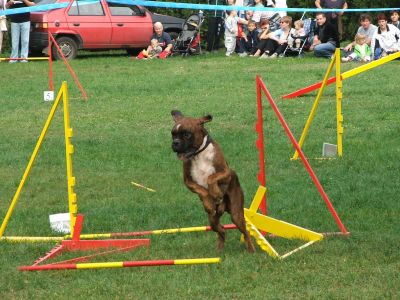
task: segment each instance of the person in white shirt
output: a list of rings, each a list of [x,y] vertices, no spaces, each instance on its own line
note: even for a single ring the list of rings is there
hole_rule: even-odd
[[[400,45],[399,41],[400,37],[400,30],[396,26],[387,23],[387,19],[385,13],[381,13],[377,15],[378,24],[378,28],[372,38],[371,45],[372,56],[376,59],[389,55],[400,50]]]

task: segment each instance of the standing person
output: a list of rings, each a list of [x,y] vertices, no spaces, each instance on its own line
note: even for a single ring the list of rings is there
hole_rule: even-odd
[[[315,6],[320,9],[324,8],[331,9],[347,9],[348,7],[346,0],[316,0],[315,2]],[[327,13],[325,14],[328,21],[334,25],[335,25],[339,35],[339,40],[342,40],[343,35],[344,31],[343,27],[342,18],[343,12],[340,12],[336,13]]]
[[[223,18],[223,11],[219,10],[210,11],[210,13],[208,20],[208,29],[206,38],[207,46],[206,50],[209,52],[219,49],[221,37],[223,32],[224,19]],[[225,0],[208,0],[208,5],[225,5]]]
[[[378,28],[373,37],[371,43],[371,48],[373,55],[374,59],[378,59],[398,51],[400,50],[400,42],[399,44],[400,30],[396,26],[387,23],[387,19],[385,13],[381,13],[377,15],[378,24]]]
[[[399,12],[397,11],[391,11],[390,16],[391,20],[390,24],[394,25],[395,26],[399,29],[400,29]]]
[[[287,8],[287,1],[285,0],[275,0],[275,8]],[[278,12],[281,18],[282,17],[283,17],[287,15],[287,12],[285,11],[278,11]]]
[[[17,58],[23,58],[22,62],[26,63],[27,61],[29,49],[30,22],[30,13],[29,12],[25,13],[14,14],[10,15],[11,25],[11,36],[12,50],[10,58],[12,59]],[[11,0],[6,3],[6,8],[20,8],[32,6],[36,4],[28,0]],[[11,60],[8,62],[13,63],[17,62],[17,60]]]
[[[0,53],[2,53],[3,33],[6,32],[7,32],[6,17],[5,15],[2,16],[0,16]],[[6,9],[6,0],[0,0],[0,11],[2,11]]]
[[[236,39],[238,32],[238,25],[237,12],[234,10],[230,10],[232,11],[227,11],[227,15],[228,15],[225,20],[225,39],[226,55],[227,57],[231,56],[234,52],[236,47]]]
[[[336,49],[340,45],[337,31],[334,25],[328,22],[326,17],[324,13],[317,13],[316,15],[317,29],[316,29],[312,45],[310,47],[310,51],[314,50],[314,55],[317,57],[322,57],[331,58]]]
[[[366,43],[371,46],[371,41],[374,34],[377,29],[377,26],[373,25],[372,22],[372,17],[368,14],[361,14],[359,19],[360,23],[360,27],[358,29],[356,34],[366,35]],[[344,47],[344,51],[347,52],[353,51],[352,50],[356,43],[355,40],[353,42]]]

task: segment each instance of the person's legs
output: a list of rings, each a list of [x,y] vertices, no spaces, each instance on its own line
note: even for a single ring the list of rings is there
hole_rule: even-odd
[[[3,31],[0,30],[0,55],[2,53],[2,49],[3,37]]]
[[[314,55],[317,57],[322,57],[331,58],[336,49],[335,45],[334,45],[331,43],[323,43],[315,46],[314,51]]]
[[[19,24],[21,27],[20,31],[21,33],[21,58],[28,58],[29,46],[30,25],[30,21]]]
[[[12,21],[11,26],[11,35],[12,49],[11,53],[10,58],[18,58],[19,56],[19,50],[20,32],[20,28],[19,23],[13,23]],[[16,62],[16,60],[10,60],[10,62]]]

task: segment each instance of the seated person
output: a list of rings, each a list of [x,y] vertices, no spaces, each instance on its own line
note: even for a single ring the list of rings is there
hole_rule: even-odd
[[[157,22],[153,24],[154,32],[151,38],[151,40],[155,39],[157,40],[159,45],[162,49],[163,51],[159,54],[158,58],[166,58],[171,52],[173,46],[171,37],[168,33],[163,31],[163,26],[161,22]],[[143,59],[144,57],[142,53],[142,52],[135,58],[139,59]],[[147,52],[151,51],[152,49],[151,45],[149,45],[147,49]]]
[[[292,22],[292,18],[289,16],[285,16],[281,18],[280,25],[280,29],[276,30],[270,35],[269,39],[266,40],[264,49],[264,53],[260,58],[275,58],[282,55],[288,45],[288,42],[291,38],[291,34],[294,34],[294,30],[295,29],[291,28]]]
[[[399,12],[395,10],[393,11],[391,11],[390,16],[391,20],[390,24],[394,25],[395,26],[399,29],[400,29]]]
[[[310,47],[310,51],[314,50],[314,55],[317,57],[323,57],[330,58],[335,53],[336,48],[340,46],[338,32],[334,25],[328,22],[324,13],[320,12],[316,14],[317,29],[316,29],[312,45]]]
[[[366,42],[370,47],[372,38],[377,28],[376,26],[372,24],[372,19],[370,15],[368,14],[362,14],[359,19],[360,25],[358,29],[356,34],[361,34],[366,36]],[[353,42],[344,47],[344,51],[346,52],[350,52],[356,44],[355,39]]]
[[[303,20],[296,20],[294,23],[295,30],[293,34],[290,36],[293,38],[289,39],[289,43],[290,47],[293,47],[295,43],[295,48],[300,48],[302,43],[306,38],[306,33],[304,28],[304,24]]]
[[[248,21],[247,29],[247,33],[245,32],[242,33],[242,36],[239,41],[239,48],[238,50],[239,56],[243,57],[249,55],[247,54],[254,55],[257,50],[257,45],[259,41],[259,38],[258,33],[256,29],[256,24],[254,21],[250,20],[251,21]]]
[[[163,51],[157,39],[152,39],[151,42],[150,46],[145,50],[142,51],[144,57],[150,59],[159,57],[159,56],[162,52]]]
[[[261,33],[259,33],[259,42],[257,45],[257,50],[254,54],[253,56],[255,57],[259,57],[264,53],[266,46],[267,40],[270,39],[271,35],[273,34],[270,29],[268,20],[264,20],[260,23],[260,27]]]
[[[371,43],[371,48],[373,55],[373,59],[378,59],[398,51],[400,50],[399,37],[400,39],[400,30],[396,26],[387,23],[386,15],[384,13],[380,13],[377,17],[378,23],[378,28],[373,37]]]
[[[367,38],[366,35],[361,34],[357,34],[355,38],[355,42],[356,44],[354,48],[354,52],[349,55],[345,57],[342,57],[342,62],[348,62],[354,60],[363,62],[367,62],[371,61],[371,50],[369,46],[366,41]]]

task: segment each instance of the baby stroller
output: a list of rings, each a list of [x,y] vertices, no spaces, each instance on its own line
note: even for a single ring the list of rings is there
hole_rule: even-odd
[[[281,18],[279,14],[277,13],[270,18],[269,19],[269,25],[270,31],[275,31],[280,28],[280,22]]]
[[[194,14],[188,17],[188,18],[183,25],[182,31],[181,31],[174,44],[172,52],[173,55],[177,54],[181,54],[183,56],[187,56],[193,54],[201,54],[200,37],[200,28],[204,20],[202,11],[200,11],[199,14]]]
[[[294,56],[303,57],[304,55],[304,51],[308,49],[312,43],[312,41],[314,37],[314,33],[316,25],[316,23],[315,19],[307,18],[308,19],[303,19],[304,15],[304,13],[302,19],[304,23],[304,27],[305,35],[301,37],[296,37],[292,35],[290,38],[291,38],[293,42],[297,39],[300,39],[300,44],[297,48],[294,42],[293,45],[288,45],[283,53],[283,56]]]

